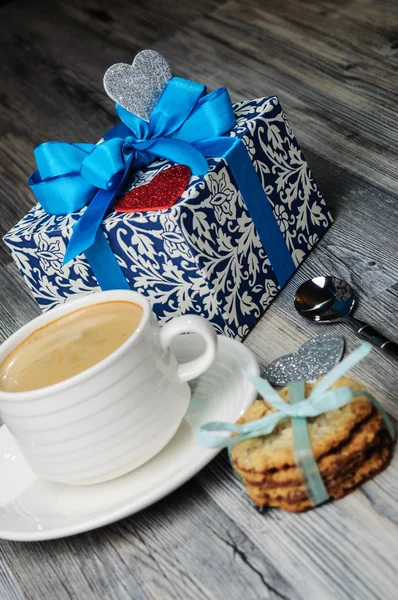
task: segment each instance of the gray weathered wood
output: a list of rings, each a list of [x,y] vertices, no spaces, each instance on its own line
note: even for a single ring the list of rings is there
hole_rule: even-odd
[[[0,230],[3,234],[34,203],[25,181],[33,167],[32,146],[47,139],[93,140],[114,121],[112,105],[102,91],[101,76],[112,62],[128,61],[141,47],[152,46],[167,56],[175,73],[202,81],[213,88],[226,84],[235,100],[277,93],[337,221],[245,341],[263,364],[294,350],[309,337],[331,329],[301,320],[294,312],[292,299],[298,283],[315,274],[329,273],[346,278],[359,291],[358,317],[367,320],[398,341],[398,181],[397,169],[398,127],[396,123],[398,47],[398,3],[386,0],[283,0],[179,2],[115,0],[64,0],[36,2],[17,0],[0,4],[0,75],[1,79],[0,154],[2,212]],[[222,454],[190,482],[144,512],[100,530],[63,540],[33,544],[16,544],[0,541],[0,600],[77,599],[81,600],[274,599],[299,600],[392,600],[396,598],[398,455],[387,471],[349,497],[299,516],[272,509],[262,514],[253,509],[238,480],[232,475],[226,454]],[[0,341],[39,312],[5,251],[0,247]],[[398,419],[397,388],[397,362],[375,351],[365,364],[356,368],[356,377],[368,385],[394,417]],[[332,328],[345,336],[348,349],[354,348],[355,335],[342,324]]]
[[[0,598],[6,598],[12,600],[23,600],[24,596],[22,590],[16,582],[14,577],[11,571],[7,566],[5,562],[0,559]]]

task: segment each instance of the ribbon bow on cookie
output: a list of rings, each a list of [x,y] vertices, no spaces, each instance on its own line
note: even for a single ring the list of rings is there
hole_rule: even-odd
[[[269,435],[284,420],[291,418],[293,443],[293,453],[296,465],[312,505],[315,506],[327,500],[329,495],[312,452],[307,426],[307,418],[316,417],[330,411],[344,407],[356,397],[366,397],[381,413],[387,429],[392,439],[396,438],[394,428],[387,414],[377,400],[367,390],[353,390],[346,386],[329,389],[336,382],[349,370],[368,355],[372,348],[369,343],[364,342],[316,384],[308,398],[305,398],[305,381],[295,381],[288,385],[290,403],[285,402],[266,380],[245,372],[246,375],[260,394],[276,411],[262,418],[239,425],[222,422],[212,422],[199,427],[198,442],[206,447],[231,449],[234,445],[251,438]],[[218,432],[230,432],[236,435],[226,437]]]

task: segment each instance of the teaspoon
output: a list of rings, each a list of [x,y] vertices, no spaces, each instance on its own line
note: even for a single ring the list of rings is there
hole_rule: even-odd
[[[356,301],[354,293],[350,285],[343,280],[333,277],[317,277],[302,284],[297,290],[294,301],[295,307],[301,316],[320,323],[344,322],[352,326],[359,337],[373,344],[388,353],[398,358],[398,344],[390,340],[371,326],[353,317],[352,314]]]

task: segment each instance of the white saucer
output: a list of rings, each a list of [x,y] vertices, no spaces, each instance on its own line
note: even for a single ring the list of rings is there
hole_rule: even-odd
[[[133,472],[110,482],[90,486],[74,487],[42,481],[30,469],[6,426],[0,427],[0,538],[21,541],[33,541],[59,538],[90,530],[113,522],[133,514],[159,500],[183,484],[214,458],[219,451],[202,447],[196,441],[196,429],[207,421],[220,420],[234,422],[255,399],[256,391],[242,373],[241,368],[258,375],[259,367],[253,354],[243,345],[226,337],[218,336],[219,344],[216,361],[204,375],[190,383],[192,391],[192,400],[186,416],[173,440],[152,460]],[[190,360],[201,352],[201,340],[195,335],[178,336],[173,346],[173,350],[181,362]]]

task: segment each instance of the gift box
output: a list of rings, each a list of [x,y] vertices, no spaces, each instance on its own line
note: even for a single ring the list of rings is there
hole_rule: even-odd
[[[243,102],[232,105],[236,122],[227,135],[242,141],[264,191],[260,205],[248,207],[248,193],[244,194],[227,157],[207,158],[208,170],[206,174],[192,177],[178,201],[168,209],[139,212],[109,212],[102,222],[102,229],[128,286],[148,297],[154,311],[161,322],[186,313],[201,315],[212,322],[219,333],[242,339],[256,323],[291,274],[305,258],[333,221],[276,96]],[[95,292],[101,289],[85,254],[80,254],[70,263],[63,265],[64,256],[75,225],[87,208],[64,215],[49,214],[38,204],[3,238],[40,308],[45,311],[77,295]],[[174,165],[169,160],[161,159],[134,171],[124,192],[150,184],[156,196],[157,175]],[[285,270],[286,256],[292,264]],[[279,261],[279,277],[274,266]]]

